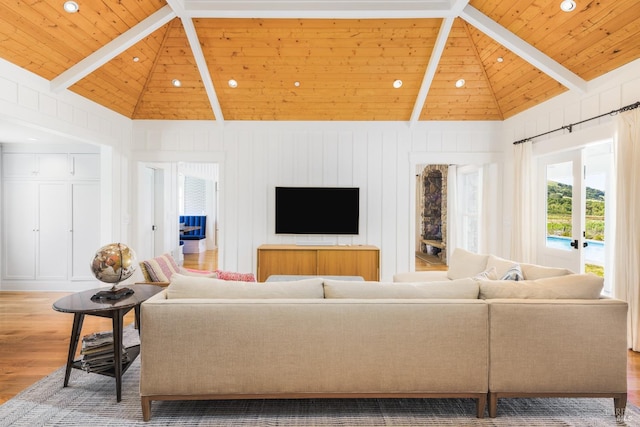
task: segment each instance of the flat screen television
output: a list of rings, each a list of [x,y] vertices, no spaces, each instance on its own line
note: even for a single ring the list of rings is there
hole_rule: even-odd
[[[359,188],[349,187],[275,187],[275,234],[318,234],[341,235],[357,235],[359,231]]]

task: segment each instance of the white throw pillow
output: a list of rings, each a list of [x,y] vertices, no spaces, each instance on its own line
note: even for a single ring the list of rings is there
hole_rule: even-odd
[[[501,278],[501,280],[505,280],[520,281],[524,280],[523,274],[521,268],[519,264],[513,264],[509,269]]]
[[[201,298],[234,299],[270,299],[274,298],[287,299],[312,298],[324,298],[322,278],[315,278],[293,281],[260,283],[254,282],[230,281],[218,279],[174,274],[171,279],[171,283],[167,289],[167,299]]]
[[[473,277],[474,280],[498,280],[497,272],[496,271],[495,267],[492,267],[480,273]]]
[[[572,274],[568,275],[535,280],[513,281],[479,281],[481,299],[573,299],[599,299],[604,285],[604,278],[592,274]]]
[[[489,258],[489,255],[478,254],[459,248],[455,248],[449,260],[449,268],[447,273],[447,277],[452,280],[466,278],[471,278],[484,271],[488,268],[487,262]]]
[[[478,283],[470,278],[449,281],[413,283],[383,282],[361,282],[328,280],[324,281],[325,298],[330,299],[452,299],[478,299],[479,287]]]

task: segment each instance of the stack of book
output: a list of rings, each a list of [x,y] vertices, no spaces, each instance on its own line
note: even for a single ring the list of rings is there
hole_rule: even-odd
[[[101,372],[114,368],[114,354],[113,331],[106,331],[104,332],[98,332],[83,336],[81,352],[82,357],[81,361],[83,369],[88,372]],[[122,364],[129,362],[129,357],[124,346],[122,348],[122,356],[121,360]]]

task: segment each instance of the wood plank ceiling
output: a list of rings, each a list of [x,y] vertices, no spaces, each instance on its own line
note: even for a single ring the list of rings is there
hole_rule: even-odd
[[[503,120],[568,90],[585,91],[587,82],[640,57],[640,5],[637,0],[577,0],[574,12],[562,12],[559,0],[475,0],[373,1],[340,4],[327,0],[292,3],[287,1],[163,0],[77,0],[79,13],[64,13],[61,0],[5,1],[0,4],[0,57],[50,81],[53,91],[69,90],[132,119],[207,120],[333,120],[370,121]],[[392,86],[398,78],[403,82],[399,89]],[[455,87],[458,79],[466,80],[463,87]],[[177,79],[182,83],[178,88],[171,83]],[[233,78],[238,87],[229,87]]]

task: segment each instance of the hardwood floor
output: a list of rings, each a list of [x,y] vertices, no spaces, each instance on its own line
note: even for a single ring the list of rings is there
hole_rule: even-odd
[[[27,387],[48,375],[65,364],[73,318],[71,314],[55,312],[52,308],[54,301],[69,293],[55,292],[26,292],[0,291],[0,405]],[[640,407],[640,353],[629,351],[627,373],[629,402]],[[209,251],[204,254],[185,254],[184,267],[189,268],[215,270],[217,266],[217,253]],[[111,329],[111,320],[87,315],[83,327],[83,334]],[[416,270],[444,270],[446,266],[425,262],[416,258]],[[125,324],[133,323],[133,311],[125,317]],[[72,382],[74,375],[85,374],[74,370],[71,377]]]

